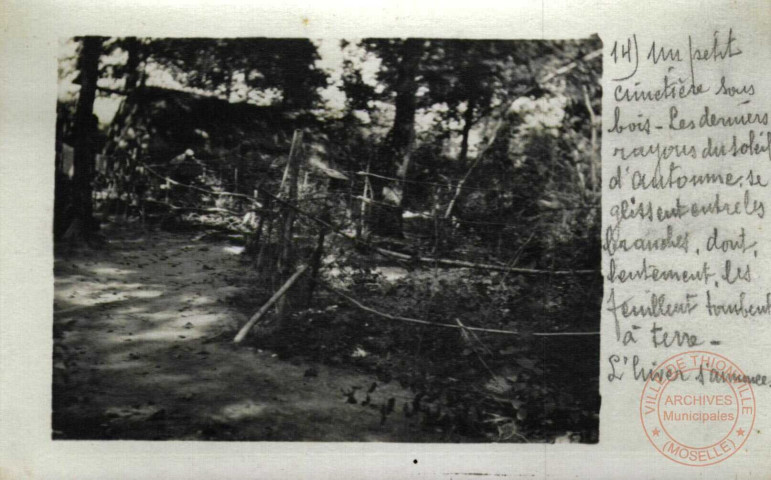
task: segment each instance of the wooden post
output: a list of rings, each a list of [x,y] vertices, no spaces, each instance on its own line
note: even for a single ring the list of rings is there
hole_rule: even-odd
[[[369,193],[371,192],[371,186],[369,177],[370,169],[370,161],[368,160],[366,171],[365,179],[360,208],[360,213],[357,225],[356,236],[357,238],[361,238],[363,228],[363,224],[365,220],[366,216],[367,206],[367,201],[369,197]]]
[[[286,293],[296,281],[307,269],[307,265],[301,265],[295,272],[269,300],[262,306],[258,312],[253,315],[247,323],[243,326],[234,339],[234,343],[240,343],[251,329],[275,302],[283,298]]]
[[[281,198],[285,197],[284,193],[285,189],[285,185],[287,180],[289,168],[289,160],[285,166],[282,176],[282,179],[280,184],[278,194],[279,198]]]
[[[270,196],[266,196],[265,209],[265,215],[268,216],[267,220],[266,235],[259,248],[259,251],[256,262],[256,268],[260,271],[263,269],[266,250],[271,243],[273,235],[274,215],[272,209],[271,200],[272,200]]]
[[[260,211],[258,223],[255,232],[250,236],[245,249],[245,253],[251,256],[252,261],[255,261],[260,248],[260,243],[266,214],[264,210]],[[254,189],[253,198],[259,202],[259,190]],[[255,210],[252,211],[256,214]]]
[[[321,227],[317,240],[316,246],[311,258],[310,264],[311,270],[310,277],[306,291],[307,291],[305,302],[306,308],[310,307],[318,275],[321,265],[325,240],[325,238],[328,232],[325,227]],[[329,210],[329,205],[325,202],[322,217],[322,221],[329,223],[330,219]]]
[[[281,248],[277,262],[277,273],[279,281],[282,282],[288,277],[293,267],[294,260],[293,255],[293,227],[295,215],[294,209],[290,208],[285,208],[280,233]],[[287,201],[292,203],[296,202],[298,195],[298,180],[301,158],[302,140],[303,134],[301,130],[295,130],[291,146],[289,158],[287,166]],[[287,312],[288,301],[285,295],[279,300],[277,305],[278,313],[278,321],[279,325],[283,320]]]
[[[262,234],[264,223],[265,217],[265,213],[261,211],[256,230],[247,245],[246,252],[251,256],[253,261],[256,260],[261,247]]]

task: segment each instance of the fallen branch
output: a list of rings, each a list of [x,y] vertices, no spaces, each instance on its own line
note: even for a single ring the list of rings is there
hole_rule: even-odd
[[[145,199],[144,202],[146,202],[164,206],[174,211],[196,211],[206,213],[223,213],[232,215],[237,216],[242,216],[243,213],[238,212],[227,209],[216,207],[206,208],[202,208],[186,206],[177,206],[170,203],[164,202],[159,201],[151,199]]]
[[[464,325],[459,318],[455,318],[456,322],[462,329],[462,335],[467,342],[471,344],[471,338],[475,339],[479,344],[488,354],[492,355],[492,351],[483,343],[477,334],[473,331],[468,331]]]
[[[502,334],[522,336],[528,334],[517,331],[466,326],[461,323],[453,324],[434,322],[384,313],[363,304],[357,300],[323,282],[316,280],[316,283],[324,289],[344,299],[356,307],[364,311],[386,319],[411,323],[440,327],[482,332]],[[599,335],[599,332],[554,332],[550,333],[528,333],[533,336],[570,336]]]
[[[282,286],[249,320],[240,330],[234,339],[234,343],[238,344],[243,340],[251,329],[270,308],[274,304],[285,294],[303,273],[307,270],[308,266],[306,265],[301,265],[295,272]]]
[[[470,334],[477,338],[478,338],[473,331],[469,332],[459,319],[456,318],[456,323],[460,326],[461,330],[461,334],[462,338],[466,341],[471,349],[475,354],[480,362],[485,368],[491,376],[491,378],[495,379],[496,375],[494,371],[489,367],[487,363],[479,352],[472,344]],[[486,348],[480,341],[479,344]],[[488,350],[488,353],[492,354],[493,353]]]
[[[595,336],[600,334],[600,332],[543,332],[539,333],[533,333],[534,336],[590,336],[594,335]]]
[[[373,247],[377,252],[389,257],[403,260],[450,267],[467,268],[524,274],[537,275],[577,275],[592,274],[597,273],[597,270],[543,270],[496,265],[470,262],[466,261],[427,257],[417,257],[392,251],[377,247]]]
[[[245,199],[255,204],[259,207],[262,207],[262,204],[254,198],[248,195],[238,193],[226,192],[219,192],[179,182],[161,174],[153,170],[151,167],[142,161],[142,166],[153,175],[170,183],[171,184],[194,190],[211,195],[236,197]]]
[[[99,92],[103,92],[109,94],[113,94],[123,96],[127,96],[127,92],[123,90],[110,88],[107,87],[97,86],[96,89]]]

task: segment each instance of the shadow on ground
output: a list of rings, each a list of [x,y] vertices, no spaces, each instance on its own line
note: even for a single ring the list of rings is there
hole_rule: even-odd
[[[229,341],[246,318],[230,301],[256,280],[256,274],[239,260],[238,249],[224,242],[206,243],[195,240],[193,235],[115,230],[104,248],[56,256],[55,267],[53,410],[53,439],[298,440],[327,441],[437,441],[437,436],[394,414],[381,424],[380,406],[392,399],[411,399],[411,394],[392,383],[376,387],[369,406],[347,404],[342,391],[357,387],[367,389],[374,379],[350,370],[295,359],[281,360],[273,353],[250,347],[236,347]]]

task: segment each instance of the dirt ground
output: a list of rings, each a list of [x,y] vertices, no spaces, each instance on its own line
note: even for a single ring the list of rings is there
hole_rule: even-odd
[[[295,440],[328,441],[438,441],[438,433],[422,431],[415,422],[394,413],[382,424],[379,406],[413,396],[393,382],[385,384],[349,368],[310,363],[296,359],[281,360],[271,351],[232,344],[232,336],[248,318],[230,300],[248,288],[256,273],[239,259],[239,249],[226,241],[199,240],[196,233],[145,232],[129,229],[110,231],[105,248],[55,255],[53,439]],[[343,392],[356,387],[364,391],[372,387],[377,382],[370,405],[350,404]]]

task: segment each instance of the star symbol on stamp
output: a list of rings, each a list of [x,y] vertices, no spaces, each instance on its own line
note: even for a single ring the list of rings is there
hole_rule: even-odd
[[[659,436],[660,432],[658,428],[654,428],[654,430],[652,432],[653,436]]]
[[[740,436],[744,436],[745,431],[741,428],[740,427],[737,431],[737,435]]]

